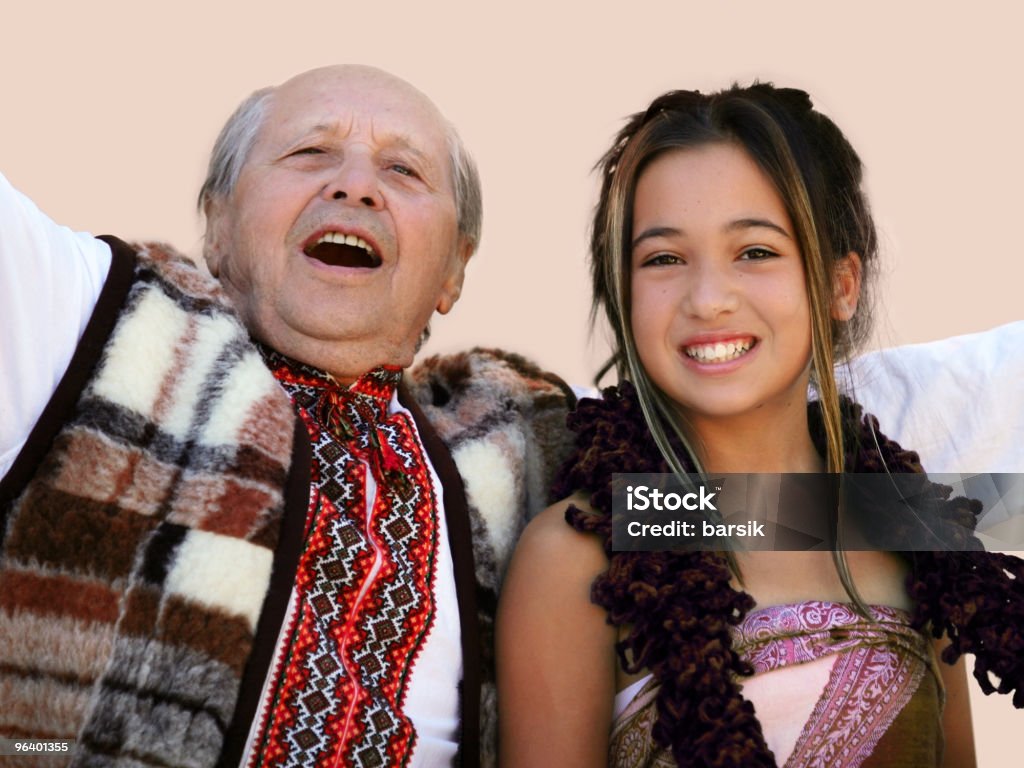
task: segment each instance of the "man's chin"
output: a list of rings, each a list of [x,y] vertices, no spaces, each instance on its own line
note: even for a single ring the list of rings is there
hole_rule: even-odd
[[[418,345],[420,333],[411,333],[397,338],[390,334],[386,336],[380,333],[381,324],[370,328],[364,323],[349,325],[317,322],[297,326],[265,324],[254,336],[267,346],[284,355],[330,374],[341,383],[349,383],[370,370],[382,365],[405,368],[411,365]]]

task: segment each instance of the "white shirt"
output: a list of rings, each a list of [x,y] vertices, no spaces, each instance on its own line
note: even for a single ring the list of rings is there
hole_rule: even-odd
[[[853,380],[852,396],[878,418],[882,432],[908,448],[917,451],[928,473],[1024,473],[1024,320],[982,332],[921,344],[909,345],[866,354],[852,361],[850,373],[838,372],[841,381]]]
[[[77,233],[55,224],[0,174],[0,478],[7,472],[61,379],[90,317],[110,267],[111,257],[109,246],[87,233]]]

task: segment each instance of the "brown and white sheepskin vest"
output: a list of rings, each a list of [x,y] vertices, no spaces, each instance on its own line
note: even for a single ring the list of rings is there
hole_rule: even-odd
[[[295,434],[291,405],[260,358],[218,287],[186,261],[152,245],[132,259],[116,258],[96,310],[63,380],[0,489],[3,538],[0,565],[0,733],[12,737],[76,739],[72,764],[103,765],[122,759],[166,765],[212,765],[220,753],[271,579]]]
[[[20,455],[0,485],[0,736],[76,740],[70,764],[192,766],[227,764],[244,743],[293,583],[308,502],[310,457],[306,432],[216,283],[165,246],[144,245],[132,259],[127,245],[110,239],[116,257],[92,318],[67,372]],[[497,595],[515,541],[529,518],[547,504],[551,475],[571,447],[564,420],[574,398],[564,383],[517,356],[491,349],[430,359],[406,373],[400,396],[413,413],[429,455],[443,479],[449,526],[466,530],[456,568],[463,636],[463,765],[494,764],[496,753],[493,629]],[[452,521],[453,513],[469,517],[461,527]]]

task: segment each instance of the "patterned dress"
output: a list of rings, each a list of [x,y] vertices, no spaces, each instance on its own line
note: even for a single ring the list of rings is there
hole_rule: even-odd
[[[909,626],[910,616],[899,609],[873,605],[874,621],[867,620],[846,604],[823,601],[810,601],[797,604],[770,606],[752,611],[732,633],[735,650],[761,674],[833,656],[830,675],[785,764],[786,768],[860,768],[870,766],[937,766],[942,758],[941,722],[942,688],[928,639]],[[650,733],[657,715],[655,707],[658,685],[652,676],[639,683],[640,688],[614,720],[608,763],[613,766],[668,768],[676,765],[670,752],[655,743]]]

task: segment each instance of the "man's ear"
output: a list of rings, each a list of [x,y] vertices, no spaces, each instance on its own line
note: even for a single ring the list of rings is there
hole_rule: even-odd
[[[851,251],[836,262],[834,276],[831,315],[833,319],[844,322],[850,320],[855,314],[859,300],[861,288],[862,266],[859,254]]]
[[[449,275],[442,285],[436,310],[441,314],[447,314],[453,307],[460,297],[467,263],[475,250],[475,246],[471,241],[460,237],[457,247],[457,251],[454,256]]]
[[[203,209],[206,220],[206,229],[204,234],[203,253],[208,269],[214,277],[219,277],[220,270],[224,253],[224,229],[226,225],[225,202],[221,197],[207,197],[203,205]]]

